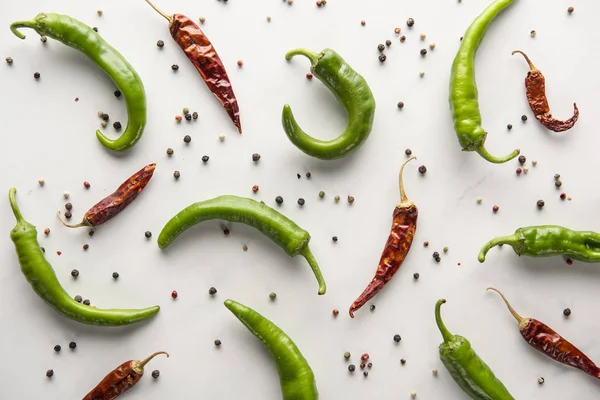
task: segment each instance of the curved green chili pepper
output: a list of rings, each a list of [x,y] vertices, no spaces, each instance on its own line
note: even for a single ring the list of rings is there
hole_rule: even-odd
[[[318,265],[308,246],[310,239],[310,234],[286,217],[268,206],[251,199],[228,195],[224,195],[215,198],[195,203],[183,209],[164,226],[158,238],[158,245],[161,249],[165,248],[182,233],[193,226],[204,221],[218,219],[241,223],[254,227],[278,245],[291,257],[301,255],[308,261],[319,284],[319,296],[326,293],[326,284]]]
[[[224,304],[242,323],[253,334],[265,345],[275,361],[280,379],[283,400],[318,400],[318,393],[314,374],[306,360],[290,337],[277,326],[257,312],[243,305],[232,300],[226,300]]]
[[[481,250],[478,256],[478,260],[483,263],[489,250],[494,247],[500,245],[507,244],[511,246],[516,254],[535,257],[546,257],[560,255],[564,255],[575,260],[592,263],[600,262],[600,234],[592,231],[574,231],[565,227],[550,225],[541,226],[523,227],[516,230],[514,234],[495,238],[486,243]]]
[[[119,52],[111,46],[97,33],[92,28],[73,18],[65,15],[50,13],[40,13],[34,19],[26,21],[18,21],[11,24],[10,29],[18,37],[24,40],[25,36],[17,28],[31,28],[39,34],[53,38],[68,46],[78,50],[86,55],[95,63],[107,73],[117,86],[125,98],[127,107],[128,121],[125,131],[118,139],[112,140],[102,134],[100,130],[96,131],[97,138],[105,148],[115,151],[124,151],[134,145],[142,136],[146,121],[146,99],[144,87],[140,78],[135,70]]]
[[[15,246],[22,272],[36,293],[50,306],[65,317],[85,324],[105,326],[118,326],[131,324],[151,318],[159,312],[160,307],[156,306],[140,309],[100,309],[82,304],[72,299],[60,284],[52,267],[46,259],[37,240],[37,229],[23,218],[15,199],[16,189],[12,187],[9,191],[9,199],[12,210],[17,222],[9,235]]]
[[[345,157],[359,148],[367,140],[372,128],[376,104],[374,97],[367,83],[363,77],[351,68],[341,56],[331,49],[325,49],[320,54],[304,49],[296,49],[288,52],[285,57],[288,61],[297,55],[303,55],[311,61],[311,72],[316,77],[333,93],[346,110],[349,120],[345,132],[335,139],[328,141],[318,140],[305,133],[299,126],[296,121],[289,105],[284,106],[282,116],[283,127],[290,141],[303,152],[313,157],[325,160],[330,160]]]
[[[437,301],[435,308],[435,319],[444,341],[439,347],[439,351],[440,359],[447,369],[456,383],[471,399],[478,400],[515,400],[500,380],[496,377],[491,369],[487,365],[475,352],[472,348],[470,342],[465,338],[461,336],[451,334],[445,326],[441,318],[441,306],[447,300],[441,299]]]
[[[454,122],[454,127],[460,144],[464,151],[475,151],[488,161],[494,163],[504,163],[518,156],[521,150],[516,149],[509,155],[502,157],[492,156],[484,147],[487,133],[481,125],[482,120],[479,108],[477,85],[475,75],[475,58],[477,50],[490,24],[503,9],[513,3],[515,0],[496,0],[479,16],[473,21],[464,36],[452,66],[450,85],[450,105]]]

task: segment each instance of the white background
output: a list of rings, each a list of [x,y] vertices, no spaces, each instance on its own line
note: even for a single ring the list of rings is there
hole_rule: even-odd
[[[600,108],[597,16],[600,3],[590,0],[519,0],[491,26],[477,57],[477,75],[488,150],[499,157],[519,147],[527,158],[528,175],[516,176],[517,161],[492,166],[474,153],[461,152],[454,133],[447,101],[450,66],[463,32],[490,1],[456,0],[387,1],[331,0],[324,9],[300,0],[289,6],[283,1],[162,1],[157,4],[168,12],[207,17],[202,27],[225,62],[240,105],[244,135],[238,135],[223,109],[169,35],[168,23],[142,1],[4,1],[0,7],[0,55],[13,57],[14,65],[0,64],[2,143],[0,189],[5,193],[14,185],[24,216],[38,227],[39,240],[65,289],[105,308],[162,305],[160,314],[150,322],[124,328],[87,327],[62,318],[39,299],[22,276],[8,232],[15,225],[5,194],[0,202],[0,230],[6,234],[0,242],[0,332],[3,360],[0,366],[3,399],[79,399],[119,363],[165,349],[172,357],[154,359],[144,379],[124,398],[163,399],[280,399],[281,395],[275,365],[263,347],[221,303],[229,297],[248,305],[274,321],[293,338],[314,370],[321,399],[404,399],[415,389],[419,399],[465,399],[439,360],[437,349],[442,339],[434,324],[433,311],[437,298],[448,299],[442,313],[450,330],[466,337],[517,399],[597,399],[600,387],[590,376],[551,361],[527,346],[499,297],[484,290],[491,284],[504,291],[520,313],[546,322],[593,358],[600,360],[597,311],[600,270],[593,264],[566,265],[562,258],[543,259],[519,258],[508,248],[491,250],[485,265],[476,261],[478,250],[491,237],[512,233],[519,225],[558,224],[577,229],[600,230],[598,175],[600,138],[595,118]],[[51,39],[44,46],[32,30],[23,42],[7,30],[12,21],[31,18],[42,11],[68,14],[94,27],[131,62],[143,79],[148,99],[148,123],[142,140],[127,154],[110,154],[96,141],[97,109],[126,124],[124,101],[115,99],[113,82],[83,55]],[[282,105],[289,102],[301,126],[316,137],[333,138],[345,128],[346,116],[336,100],[318,80],[307,81],[308,61],[300,57],[286,63],[284,53],[293,47],[333,48],[368,80],[378,103],[372,136],[358,152],[342,161],[322,162],[304,155],[288,141],[279,122]],[[164,223],[184,206],[222,194],[248,196],[274,206],[277,194],[286,199],[280,210],[312,234],[311,247],[329,284],[327,294],[320,297],[308,264],[300,257],[293,259],[253,229],[235,224],[226,238],[216,220],[190,230],[165,251],[159,251],[155,241]],[[397,173],[407,147],[419,158],[406,167],[406,189],[421,211],[413,249],[392,282],[371,302],[378,306],[372,313],[366,305],[352,321],[346,311],[373,276],[390,227],[393,208],[398,200]],[[64,207],[63,191],[70,191],[74,222],[136,170],[152,161],[159,165],[148,187],[128,209],[88,237],[87,229],[69,230],[61,226],[54,215]],[[558,135],[545,130],[534,119],[526,102],[523,82],[528,69],[521,56],[510,56],[517,47],[527,52],[547,77],[548,95],[556,118],[569,118],[576,100],[582,116],[573,130]],[[350,351],[355,365],[366,351],[374,365],[368,377],[349,374],[343,352]],[[184,106],[201,114],[198,122],[176,124],[174,118]],[[392,39],[385,64],[378,62],[377,44]],[[430,255],[446,246],[450,247],[438,265]],[[438,45],[423,58],[418,51],[433,41]],[[393,28],[401,27],[408,40],[401,45]],[[555,189],[553,174],[561,173],[563,188]],[[162,370],[157,382],[149,376],[153,368]],[[263,156],[257,165],[250,160],[255,151]],[[425,177],[416,172],[421,163],[428,167]],[[349,193],[357,198],[352,207],[344,200]],[[207,294],[210,285],[219,289],[214,299]],[[561,190],[572,196],[572,201],[559,200]],[[69,274],[74,267],[81,272],[76,282]],[[561,313],[566,306],[574,312],[567,320]],[[417,21],[412,29],[405,27],[408,16]],[[542,211],[535,208],[538,198],[547,202]],[[295,204],[299,196],[307,199],[304,208]],[[181,141],[186,133],[193,137],[189,146]],[[397,332],[403,337],[399,345],[391,339]],[[50,367],[56,372],[51,380],[44,375]],[[164,152],[168,146],[176,151],[170,159]],[[182,172],[179,181],[173,180],[173,170]],[[72,339],[78,346],[74,352],[67,348]],[[58,355],[52,349],[57,343],[64,348]],[[209,164],[202,165],[201,156],[210,155]],[[218,350],[212,342],[217,338],[224,342]],[[179,299],[171,300],[171,290],[178,290]],[[278,296],[274,303],[267,295],[274,290]],[[151,241],[144,237],[145,230],[154,232]]]

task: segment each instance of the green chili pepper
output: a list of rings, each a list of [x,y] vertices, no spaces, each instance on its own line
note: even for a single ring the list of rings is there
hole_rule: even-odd
[[[9,199],[12,210],[17,222],[9,235],[15,246],[22,272],[36,293],[50,306],[65,317],[85,324],[105,326],[118,326],[131,324],[151,318],[159,312],[160,306],[155,306],[137,310],[115,309],[100,309],[82,304],[72,299],[60,284],[52,267],[46,259],[37,240],[37,231],[35,227],[24,219],[18,207],[15,197],[16,189],[12,187],[9,191]]]
[[[310,239],[310,234],[286,217],[268,206],[251,199],[228,195],[224,195],[215,198],[195,203],[183,209],[164,226],[158,238],[158,246],[162,249],[166,248],[179,235],[196,224],[209,220],[218,219],[241,223],[254,227],[278,245],[291,257],[301,255],[307,260],[313,271],[319,284],[319,296],[326,293],[326,284],[317,263],[308,246]]]
[[[10,29],[18,37],[24,40],[25,36],[17,28],[31,28],[41,35],[53,38],[68,46],[81,51],[109,75],[124,96],[126,101],[128,116],[128,123],[124,133],[119,138],[114,140],[110,139],[97,130],[96,135],[101,144],[108,149],[115,151],[124,151],[134,145],[142,136],[146,121],[146,100],[144,87],[138,74],[122,55],[105,41],[102,37],[91,28],[83,23],[69,16],[51,13],[40,13],[34,19],[26,21],[18,21],[11,24]]]
[[[305,153],[313,157],[325,160],[330,160],[345,157],[359,148],[367,140],[372,128],[376,104],[374,97],[367,83],[363,77],[351,68],[341,56],[331,49],[325,49],[320,54],[304,49],[296,49],[288,52],[285,57],[288,61],[297,55],[303,55],[311,61],[311,72],[335,95],[338,100],[346,109],[349,121],[345,132],[335,139],[328,141],[318,140],[305,133],[299,126],[296,121],[289,105],[284,106],[282,116],[283,127],[288,137],[295,146]]]
[[[447,300],[441,299],[436,302],[435,313],[436,323],[442,335],[444,342],[440,344],[439,349],[440,358],[454,380],[458,385],[471,399],[478,400],[514,400],[513,396],[511,395],[503,384],[494,374],[484,361],[478,356],[472,348],[470,342],[465,338],[461,336],[451,334],[445,326],[441,318],[441,306]]]
[[[465,34],[452,66],[450,85],[450,105],[454,121],[454,127],[460,144],[464,151],[475,151],[488,161],[494,163],[504,163],[514,158],[521,152],[517,149],[505,157],[495,157],[488,153],[484,146],[487,134],[482,125],[482,120],[479,108],[477,85],[475,75],[475,59],[477,50],[490,24],[503,9],[512,4],[515,0],[496,0],[479,16],[473,21]]]
[[[587,231],[576,231],[560,226],[547,225],[543,226],[522,227],[516,230],[514,234],[495,238],[486,243],[481,250],[478,256],[478,260],[483,263],[489,250],[494,247],[500,245],[507,244],[511,246],[516,254],[535,257],[546,257],[560,255],[565,255],[572,259],[584,262],[600,262],[600,234],[595,232]]]
[[[277,326],[257,312],[243,305],[232,300],[226,300],[224,304],[242,323],[253,334],[263,342],[275,361],[280,379],[283,400],[318,400],[318,394],[314,374],[308,363],[292,340]]]

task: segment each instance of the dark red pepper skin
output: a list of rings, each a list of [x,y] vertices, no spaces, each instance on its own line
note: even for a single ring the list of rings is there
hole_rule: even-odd
[[[146,166],[137,172],[120,185],[116,191],[99,202],[87,211],[84,217],[84,224],[93,227],[103,224],[115,216],[127,207],[130,203],[134,201],[151,179],[157,164],[153,163]]]
[[[134,364],[140,362],[131,360],[124,363],[112,371],[93,389],[81,400],[113,400],[131,388],[140,380],[143,375],[135,371]]]
[[[562,337],[551,328],[539,321],[534,319],[528,319],[526,326],[520,330],[523,337],[529,345],[553,359],[559,362],[583,371],[596,378],[600,378],[600,369],[581,351],[568,341]]]
[[[197,24],[185,15],[175,14],[172,18],[170,25],[170,32],[175,41],[176,41],[196,68],[211,91],[222,104],[231,119],[241,135],[242,131],[238,103],[224,65],[212,44]]]
[[[379,292],[392,278],[399,269],[405,259],[412,244],[415,235],[418,212],[416,205],[412,204],[405,207],[398,206],[394,209],[393,216],[393,221],[390,233],[382,254],[380,260],[375,276],[360,296],[354,302],[350,308],[349,315],[354,318],[354,312],[358,310]]]

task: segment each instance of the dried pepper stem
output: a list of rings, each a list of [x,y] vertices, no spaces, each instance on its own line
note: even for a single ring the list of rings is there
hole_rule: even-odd
[[[168,352],[160,351],[152,354],[142,361],[134,360],[127,361],[112,371],[93,389],[81,400],[112,400],[118,397],[134,386],[142,377],[144,373],[144,368],[148,362],[158,355],[163,354],[169,357]]]
[[[522,318],[514,309],[503,294],[497,289],[490,287],[486,291],[492,290],[500,295],[511,313],[518,322],[521,335],[529,345],[552,359],[561,363],[578,369],[596,378],[600,378],[600,368],[580,350],[544,323],[532,318]]]
[[[63,225],[70,228],[75,228],[84,226],[93,227],[103,224],[114,217],[126,208],[141,192],[146,186],[152,177],[157,164],[153,163],[147,165],[130,177],[114,192],[96,204],[86,212],[81,222],[77,224],[71,225],[62,220],[60,211],[57,212],[57,216]]]
[[[379,292],[389,282],[400,267],[407,255],[412,243],[416,229],[416,225],[418,214],[418,210],[415,204],[407,197],[404,186],[403,179],[403,172],[407,163],[417,158],[414,156],[406,160],[402,165],[399,172],[399,183],[400,201],[395,208],[393,214],[393,221],[389,236],[380,259],[376,274],[360,296],[354,301],[349,310],[349,315],[354,319],[354,312],[358,310]]]
[[[578,119],[579,113],[576,103],[574,103],[574,114],[570,119],[563,121],[554,119],[550,110],[546,95],[545,82],[545,78],[542,73],[531,61],[527,54],[520,50],[515,50],[511,54],[521,54],[525,59],[528,64],[530,69],[525,80],[527,98],[530,106],[537,120],[548,129],[557,132],[562,132],[572,128]]]

